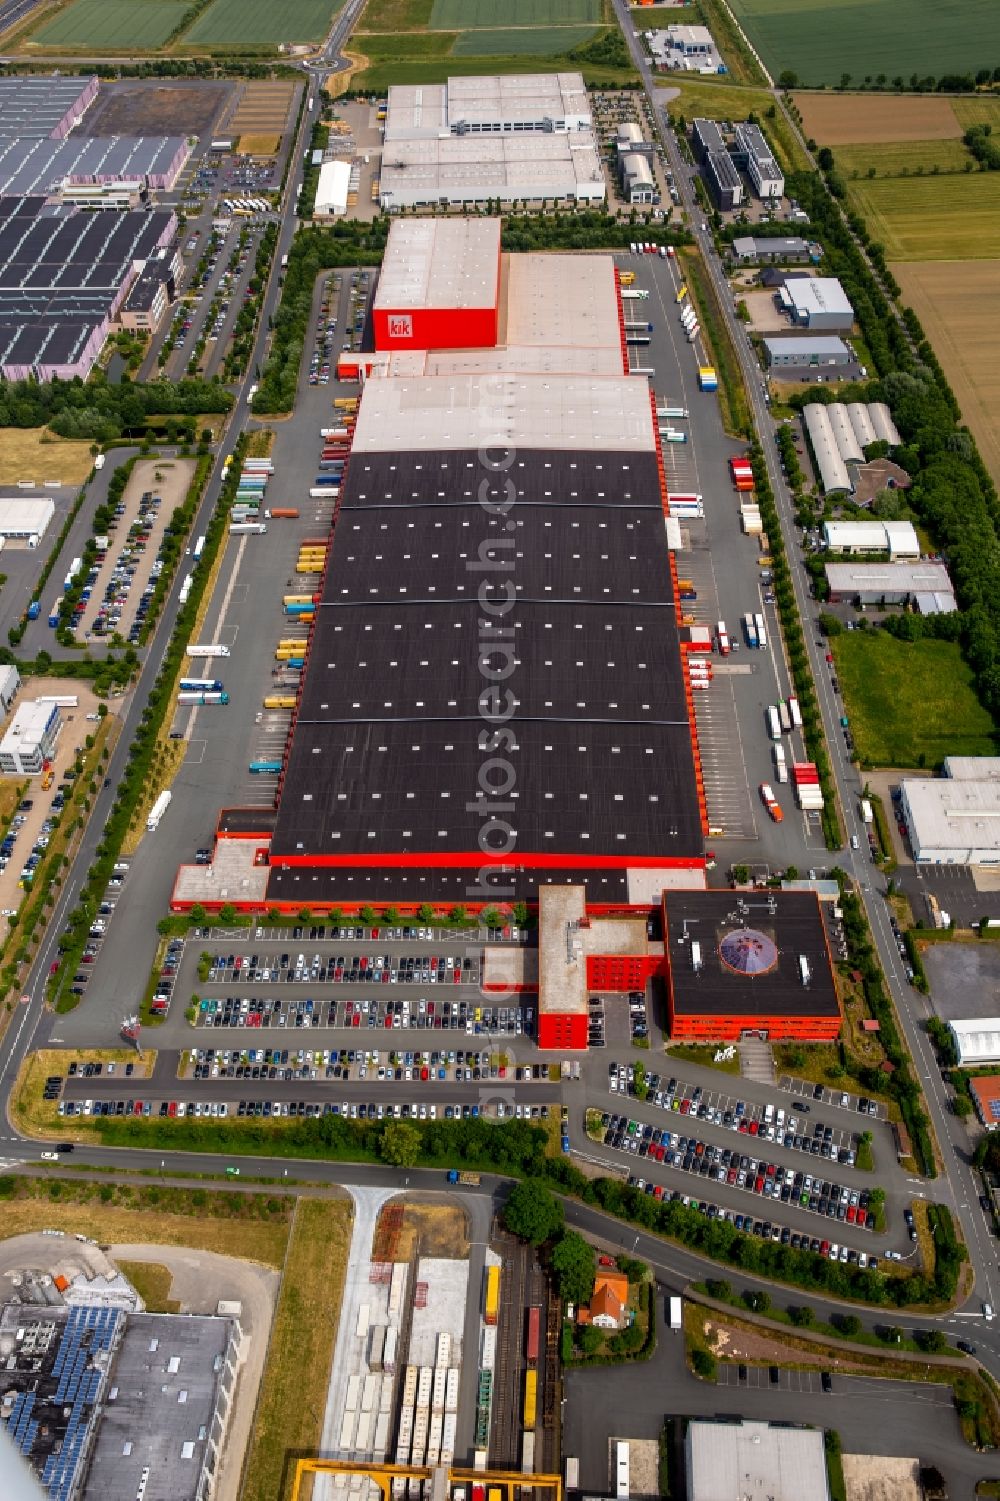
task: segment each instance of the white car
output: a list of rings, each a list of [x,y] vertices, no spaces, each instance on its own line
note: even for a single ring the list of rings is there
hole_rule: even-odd
[[[42,1160],[53,1161],[58,1161],[58,1154],[54,1151],[44,1151],[40,1154]]]

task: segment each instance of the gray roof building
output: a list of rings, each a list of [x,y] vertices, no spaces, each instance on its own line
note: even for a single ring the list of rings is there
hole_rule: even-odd
[[[693,1421],[689,1424],[685,1441],[688,1501],[732,1501],[736,1498],[765,1497],[770,1501],[829,1501],[823,1431],[744,1420],[736,1423]]]
[[[743,182],[729,154],[724,151],[709,154],[703,164],[703,176],[711,195],[720,209],[729,210],[742,204],[745,196]]]
[[[797,277],[786,280],[784,301],[788,303],[793,321],[800,326],[814,330],[835,331],[850,331],[854,321],[854,310],[838,279],[834,277]]]
[[[803,263],[820,257],[820,247],[810,245],[800,237],[763,237],[743,236],[732,240],[733,257],[738,261],[759,264],[778,262]]]

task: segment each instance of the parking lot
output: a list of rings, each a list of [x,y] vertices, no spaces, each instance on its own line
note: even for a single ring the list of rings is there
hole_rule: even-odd
[[[759,1366],[740,1363],[720,1362],[717,1368],[717,1382],[724,1386],[741,1386],[751,1389],[766,1389],[778,1392],[814,1393],[832,1393],[834,1389],[832,1374],[816,1370],[798,1370],[775,1366]]]
[[[81,997],[86,995],[88,986],[94,978],[96,965],[115,915],[129,875],[130,863],[127,859],[116,862],[103,894],[93,921],[88,931],[88,938],[80,962],[80,967],[73,975],[70,990],[71,994]],[[161,989],[157,991],[158,1002],[156,1008],[164,1016],[169,1008],[169,992]]]
[[[857,1095],[851,1091],[843,1091],[789,1075],[780,1075],[776,1087],[798,1098],[836,1109],[852,1112],[868,1118],[887,1121],[887,1109],[883,1103],[871,1098]]]
[[[163,562],[160,553],[164,531],[176,506],[182,503],[195,469],[192,460],[162,458],[137,460],[120,501],[115,508],[106,550],[89,574],[79,603],[82,608],[74,632],[85,639],[119,634],[137,643]]]

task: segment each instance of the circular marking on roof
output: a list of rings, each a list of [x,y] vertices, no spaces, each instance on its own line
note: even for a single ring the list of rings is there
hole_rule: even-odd
[[[778,952],[773,940],[758,930],[747,928],[728,932],[719,943],[719,956],[724,966],[732,972],[747,976],[763,975],[771,971],[777,966]]]

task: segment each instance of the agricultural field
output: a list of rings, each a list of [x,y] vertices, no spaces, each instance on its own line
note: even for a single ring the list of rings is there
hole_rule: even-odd
[[[179,26],[190,8],[186,0],[71,0],[70,4],[31,36],[29,45],[50,48],[59,47],[91,51],[154,50],[162,46]]]
[[[517,29],[482,30],[466,30],[458,33],[451,50],[451,56],[541,55],[553,56],[565,53],[591,39],[596,33],[596,28],[588,26],[554,26]]]
[[[850,194],[874,239],[883,244],[888,261],[964,261],[1000,258],[1000,174],[978,172],[967,175],[914,177],[850,182]]]
[[[842,175],[850,179],[855,172],[860,176],[873,175],[879,178],[905,177],[964,172],[973,159],[960,139],[936,139],[938,140],[889,142],[877,145],[873,143],[839,146],[835,152],[835,158]]]
[[[321,41],[327,33],[333,19],[344,0],[286,0],[278,7],[270,0],[214,0],[185,34],[183,41],[209,45],[272,46],[285,42],[300,43]]]
[[[775,80],[785,71],[793,72],[801,83],[809,86],[838,83],[843,75],[858,77],[859,68],[866,75],[909,78],[915,73],[922,77],[972,71],[1000,57],[1000,7],[992,0],[967,0],[944,16],[939,0],[869,0],[863,7],[854,0],[732,0],[733,12]]]
[[[555,27],[567,25],[598,24],[601,20],[601,0],[433,0],[429,27],[436,30],[494,29],[510,27]]]
[[[7,484],[16,484],[19,480],[52,481],[67,485],[82,484],[94,466],[89,442],[61,439],[42,429],[2,428],[0,432],[0,465]]]
[[[873,767],[933,768],[947,755],[996,755],[996,728],[976,697],[971,672],[954,643],[931,640],[905,643],[881,631],[854,631],[831,638],[831,646],[859,757]]]
[[[1000,128],[1000,97],[963,97],[952,100],[952,107],[963,131],[974,125],[981,124],[989,124],[995,129]]]
[[[968,104],[975,106],[978,100],[961,101],[935,96],[795,92],[792,97],[802,116],[804,133],[822,145],[835,148],[843,144],[854,144],[959,139],[972,120],[962,120],[959,111]],[[982,101],[996,106],[1000,118],[1000,101]]]
[[[902,288],[903,301],[913,307],[937,355],[994,482],[1000,486],[1000,434],[995,415],[1000,405],[1000,366],[995,358],[996,330],[1000,323],[1000,259],[961,262],[893,263],[890,270]]]

